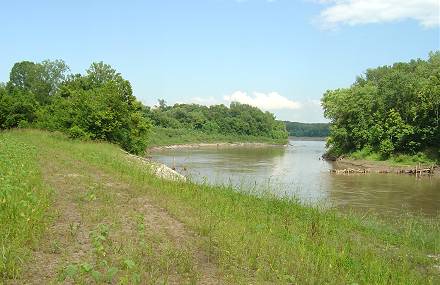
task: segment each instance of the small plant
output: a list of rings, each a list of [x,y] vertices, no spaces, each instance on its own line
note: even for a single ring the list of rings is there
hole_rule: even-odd
[[[78,223],[70,223],[69,226],[69,233],[71,238],[76,238],[77,235],[80,227],[80,224]]]
[[[92,231],[90,235],[92,240],[92,244],[94,248],[95,252],[98,256],[105,257],[107,253],[106,252],[105,244],[108,242],[108,237],[110,229],[109,225],[104,224],[100,224],[94,231]]]

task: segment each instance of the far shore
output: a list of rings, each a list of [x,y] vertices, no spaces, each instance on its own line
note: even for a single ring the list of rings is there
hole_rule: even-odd
[[[217,143],[200,143],[180,144],[168,145],[158,146],[154,146],[147,149],[150,152],[167,150],[178,149],[201,148],[201,147],[212,148],[217,148],[240,147],[284,147],[288,144],[275,144],[271,143],[253,142],[239,142],[235,143],[223,142]]]
[[[422,164],[418,165],[417,163],[405,165],[393,165],[386,161],[379,161],[359,159],[344,158],[340,158],[333,162],[337,169],[347,169],[351,168],[362,169],[368,170],[374,173],[396,173],[402,170],[406,170],[415,169],[416,167],[421,168],[429,168],[434,166],[434,176],[440,177],[440,169],[438,165],[428,164]]]
[[[326,141],[327,137],[301,137],[289,136],[289,140],[300,141]]]
[[[204,143],[203,141],[199,143],[184,143],[180,144],[164,145],[152,146],[146,149],[149,152],[176,149],[201,148],[202,147],[210,148],[214,147],[218,148],[239,147],[284,147],[288,145],[288,143],[284,144],[280,144],[263,142],[208,142]],[[289,136],[287,140],[300,141],[325,141],[327,137],[297,137]]]

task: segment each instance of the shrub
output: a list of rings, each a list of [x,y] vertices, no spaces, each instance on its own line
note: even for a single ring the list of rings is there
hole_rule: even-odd
[[[380,143],[379,152],[382,157],[382,158],[386,159],[390,157],[394,150],[394,146],[391,140],[387,139],[385,140],[384,140]]]

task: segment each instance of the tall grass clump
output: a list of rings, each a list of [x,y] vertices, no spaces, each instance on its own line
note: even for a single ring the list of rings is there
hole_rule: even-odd
[[[0,135],[0,281],[6,279],[18,277],[22,265],[25,259],[28,255],[31,247],[38,238],[45,226],[45,214],[49,204],[50,192],[43,184],[37,161],[37,147],[26,143],[15,135],[15,132],[2,132]]]

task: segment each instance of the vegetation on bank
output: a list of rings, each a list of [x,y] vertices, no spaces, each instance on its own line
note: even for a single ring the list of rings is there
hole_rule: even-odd
[[[173,134],[180,134],[185,133],[183,141],[195,142],[202,138],[206,138],[209,142],[214,138],[220,141],[224,141],[231,140],[235,142],[248,139],[252,141],[258,140],[275,142],[280,141],[286,142],[288,134],[283,123],[276,120],[272,113],[262,111],[258,108],[236,102],[232,102],[229,108],[223,105],[218,105],[206,106],[194,104],[176,104],[172,106],[167,106],[165,100],[159,100],[158,106],[155,108],[144,107],[144,112],[145,116],[150,119],[159,134],[166,132],[170,140],[173,141]],[[152,136],[154,142],[157,139]],[[195,138],[191,141],[191,136]]]
[[[286,138],[281,138],[277,139],[263,136],[237,135],[230,135],[215,133],[207,133],[202,131],[190,129],[178,129],[172,128],[152,127],[148,142],[149,146],[181,145],[185,144],[202,143],[229,143],[252,142],[272,144],[279,144],[281,145],[286,144]]]
[[[400,219],[383,220],[369,216],[341,213],[334,210],[305,206],[289,198],[281,199],[235,192],[232,188],[161,180],[151,174],[148,165],[128,158],[117,146],[103,143],[73,141],[59,134],[33,130],[19,130],[0,133],[2,154],[10,158],[0,160],[0,164],[17,165],[9,173],[8,185],[20,190],[22,185],[39,185],[43,179],[55,185],[54,199],[75,195],[69,201],[78,212],[79,226],[64,227],[69,243],[78,243],[78,231],[89,237],[81,247],[89,251],[79,256],[71,257],[68,253],[71,244],[59,248],[52,255],[59,256],[55,278],[71,282],[84,283],[104,282],[128,284],[165,283],[171,280],[177,283],[196,283],[210,271],[215,279],[234,284],[274,282],[281,284],[436,284],[440,282],[438,253],[440,246],[440,219],[405,216]],[[30,233],[35,230],[35,225],[45,225],[44,215],[35,215],[29,224],[26,211],[23,218],[19,213],[16,219],[2,218],[2,226]],[[2,264],[15,264],[5,271],[3,266],[0,277],[4,280],[10,277],[20,278],[19,268],[36,265],[38,261],[22,264],[24,256],[4,255],[0,256]],[[171,216],[185,226],[179,226],[175,236],[159,234],[156,229],[162,225],[147,218],[154,213],[171,214],[160,223],[168,223]],[[0,248],[4,250],[20,242],[28,253],[31,244],[22,242],[22,234],[2,235]],[[5,204],[17,213],[29,203],[27,194]],[[32,196],[30,204],[40,204],[47,211],[58,211],[56,203],[47,208],[45,195]],[[186,244],[180,238],[186,229],[195,233],[186,235],[197,238]],[[146,203],[153,203],[164,209],[159,211],[151,207],[140,213]],[[211,264],[215,269],[200,270],[202,264]],[[75,182],[59,184],[59,177]],[[196,254],[189,245],[201,245]],[[55,243],[62,233],[49,237]],[[199,257],[207,255],[207,260],[200,262]],[[79,186],[70,192],[64,188]],[[1,187],[1,196],[9,188]],[[10,263],[11,257],[21,262]],[[30,168],[34,175],[26,174]]]
[[[327,137],[329,134],[329,124],[327,123],[302,123],[296,122],[284,121],[287,130],[289,134],[289,136],[302,137]]]
[[[282,122],[276,121],[274,115],[268,112],[263,112],[257,108],[234,102],[229,107],[218,105],[208,107],[195,104],[177,104],[168,107],[162,99],[157,107],[148,107],[139,102],[133,94],[130,82],[109,65],[101,62],[92,64],[85,74],[70,74],[69,67],[61,60],[52,61],[47,60],[40,63],[25,61],[15,63],[10,72],[10,80],[5,84],[0,83],[0,129],[9,129],[19,127],[32,127],[54,131],[61,131],[73,138],[100,140],[118,144],[131,153],[140,154],[146,149],[148,141],[153,142],[161,139],[152,137],[151,127],[170,129],[168,133],[174,133],[173,129],[186,130],[188,134],[197,134],[194,139],[204,136],[208,138],[219,138],[222,142],[233,137],[254,139],[268,141],[287,141],[287,133]]]
[[[405,166],[421,164],[422,165],[428,166],[437,164],[440,161],[437,154],[433,153],[428,150],[424,152],[419,152],[415,154],[396,154],[390,155],[386,160],[381,154],[372,151],[368,148],[364,148],[353,152],[347,157],[355,160],[365,160],[372,161],[383,162],[391,166]]]
[[[368,157],[378,157],[382,159],[426,160],[422,157],[428,157],[427,161],[438,160],[440,154],[440,52],[429,53],[429,58],[425,60],[418,59],[405,63],[396,63],[391,66],[384,66],[367,70],[364,75],[358,77],[352,87],[326,91],[322,100],[325,117],[331,120],[330,134],[328,139],[329,155],[336,156],[357,152],[353,156]]]

